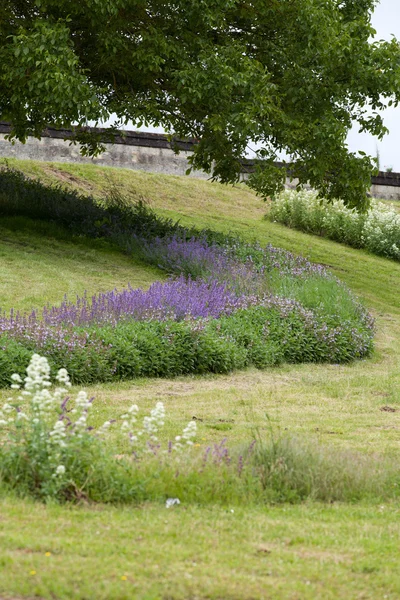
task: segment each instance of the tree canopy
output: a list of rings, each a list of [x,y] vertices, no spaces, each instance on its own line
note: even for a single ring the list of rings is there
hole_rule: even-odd
[[[327,198],[341,197],[350,206],[365,207],[374,162],[370,157],[349,152],[345,139],[353,122],[380,138],[387,132],[377,111],[400,98],[400,50],[397,40],[374,42],[370,18],[377,0],[2,0],[0,8],[0,119],[12,122],[12,138],[24,141],[28,135],[39,136],[47,125],[66,127],[76,124],[76,137],[90,155],[98,149],[98,139],[83,129],[89,120],[100,122],[116,114],[121,124],[129,122],[158,125],[180,137],[198,139],[192,159],[192,167],[204,169],[223,182],[236,182],[239,176],[241,161],[252,142],[261,147],[259,164],[249,183],[263,195],[274,195],[282,186],[284,170],[275,164],[279,152],[284,151],[291,157],[291,173],[302,183],[308,182]]]

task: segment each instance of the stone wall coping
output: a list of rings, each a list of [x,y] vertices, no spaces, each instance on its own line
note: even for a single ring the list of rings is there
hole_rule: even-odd
[[[102,143],[123,144],[123,145],[173,149],[175,147],[180,150],[192,151],[196,142],[192,139],[186,140],[182,140],[173,137],[171,138],[165,134],[124,130],[120,135],[115,135],[105,128],[86,127],[84,131],[100,134]],[[41,137],[57,139],[67,139],[73,136],[73,130],[69,129],[59,129],[48,127],[42,131]],[[7,134],[11,132],[11,124],[0,120],[0,134]]]
[[[97,128],[87,127],[86,131],[93,132],[100,135],[103,143],[120,144],[130,146],[154,148],[161,148],[174,150],[193,151],[193,148],[196,143],[194,139],[183,140],[159,133],[142,132],[125,130],[119,135],[110,134],[109,130],[105,128]],[[400,173],[379,171],[379,173],[371,178],[371,184],[395,187],[400,187]],[[59,129],[48,127],[42,132],[42,137],[57,139],[67,139],[73,136],[73,130],[69,129]],[[251,159],[245,159],[242,161],[243,169],[243,173],[251,173],[254,169],[257,160]],[[0,134],[7,134],[11,132],[11,125],[6,122],[0,121]],[[276,163],[283,167],[285,163]]]

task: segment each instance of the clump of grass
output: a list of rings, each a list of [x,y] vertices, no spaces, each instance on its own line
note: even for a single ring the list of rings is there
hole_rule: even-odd
[[[379,457],[366,456],[361,454],[325,446],[296,437],[283,436],[276,439],[272,436],[267,444],[259,439],[252,454],[251,463],[257,472],[263,489],[270,500],[278,502],[319,501],[331,503],[336,501],[347,502],[385,498],[393,498],[399,495],[398,485],[399,479],[395,465]]]
[[[159,471],[156,479],[147,471],[149,486],[148,490],[153,501],[162,498],[166,492],[178,497],[185,503],[214,504],[252,504],[259,505],[319,501],[324,503],[369,501],[374,502],[393,500],[400,496],[400,479],[395,461],[377,456],[368,456],[308,442],[301,438],[288,435],[263,437],[257,434],[257,439],[240,448],[231,448],[227,440],[208,448],[198,457],[193,459],[176,474],[171,470]]]

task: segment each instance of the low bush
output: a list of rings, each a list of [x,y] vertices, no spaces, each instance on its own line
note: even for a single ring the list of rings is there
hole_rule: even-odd
[[[39,330],[27,328],[14,334],[14,339],[2,337],[0,385],[6,386],[13,371],[23,374],[23,367],[29,354],[35,351],[46,353],[52,366],[56,368],[67,367],[73,382],[86,384],[139,377],[170,377],[187,374],[222,373],[250,366],[261,368],[277,365],[283,362],[324,362],[343,363],[365,356],[371,351],[373,340],[372,328],[354,320],[342,320],[336,316],[327,317],[305,309],[296,301],[269,295],[255,305],[240,309],[219,318],[141,321],[125,319],[112,324],[92,324],[71,329],[63,327],[49,328],[49,334],[45,335]]]
[[[394,210],[382,203],[372,200],[371,207],[365,214],[346,208],[341,200],[330,202],[318,199],[316,193],[304,191],[300,192],[288,191],[273,201],[268,215],[269,219],[306,232],[316,234],[356,248],[364,248],[375,254],[398,260],[400,260],[400,215]]]

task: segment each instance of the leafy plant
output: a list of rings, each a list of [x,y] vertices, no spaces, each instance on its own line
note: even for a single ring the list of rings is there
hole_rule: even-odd
[[[138,460],[144,455],[158,453],[167,460],[191,447],[196,433],[196,423],[192,420],[167,448],[161,449],[157,435],[164,425],[165,415],[164,405],[160,401],[138,427],[138,406],[133,404],[118,420],[109,420],[96,430],[87,423],[93,399],[89,399],[86,391],[79,391],[73,402],[68,394],[71,385],[66,368],[59,369],[55,378],[60,387],[53,388],[50,376],[50,365],[45,357],[34,354],[29,363],[24,380],[17,374],[12,375],[12,389],[20,391],[22,382],[24,386],[17,397],[11,397],[0,408],[0,475],[3,481],[23,493],[28,493],[40,498],[54,498],[60,500],[78,500],[84,498],[105,499],[112,489],[113,499],[121,501],[134,500],[137,492],[128,472],[135,467],[128,455],[122,460],[116,460],[114,455],[106,448],[102,439],[114,423],[119,421],[121,434],[128,437],[131,459]]]

